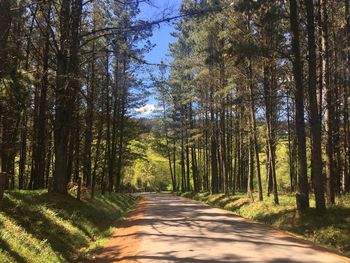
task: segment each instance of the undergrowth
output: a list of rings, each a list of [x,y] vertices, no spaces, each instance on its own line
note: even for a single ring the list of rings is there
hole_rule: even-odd
[[[0,262],[43,262],[47,263],[52,262],[71,262],[78,259],[87,258],[101,243],[101,241],[109,235],[113,226],[117,223],[136,202],[136,198],[126,194],[107,194],[104,196],[99,194],[92,200],[87,197],[79,201],[71,196],[65,196],[49,194],[43,191],[12,191],[5,194],[0,214]]]

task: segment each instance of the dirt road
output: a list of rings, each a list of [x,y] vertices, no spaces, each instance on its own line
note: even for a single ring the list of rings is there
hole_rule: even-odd
[[[96,262],[138,262],[142,263],[155,262],[203,263],[252,262],[302,262],[309,263],[324,262],[331,263],[350,262],[350,260],[314,246],[309,242],[300,240],[280,231],[275,230],[267,226],[251,222],[220,209],[216,209],[184,198],[168,195],[159,195],[153,194],[144,196],[144,201],[122,228],[117,229],[115,234],[97,257]]]

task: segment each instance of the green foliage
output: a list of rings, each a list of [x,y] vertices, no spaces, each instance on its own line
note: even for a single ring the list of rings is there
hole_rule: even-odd
[[[3,203],[3,208],[0,214],[0,262],[70,262],[78,257],[87,257],[96,247],[100,243],[100,239],[107,236],[111,231],[111,227],[116,221],[121,219],[126,212],[135,204],[136,199],[130,195],[118,194],[97,195],[94,200],[85,200],[79,201],[69,196],[49,195],[42,191],[16,191],[6,193]]]
[[[33,74],[27,72],[23,70],[20,70],[15,72],[9,76],[5,78],[0,81],[0,108],[5,108],[8,112],[15,111],[20,111],[24,109],[29,103],[30,95],[30,91],[29,87],[33,84],[36,83]]]
[[[140,137],[140,140],[134,141],[131,146],[133,149],[139,156],[130,166],[125,168],[124,184],[126,185],[131,184],[135,189],[146,191],[156,191],[169,190],[168,187],[171,183],[169,167],[168,161],[166,157],[164,157],[164,143],[161,142],[162,139],[155,138],[152,134],[145,134]]]

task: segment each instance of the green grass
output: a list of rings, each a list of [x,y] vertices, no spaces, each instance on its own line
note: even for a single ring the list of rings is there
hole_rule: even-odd
[[[111,232],[112,228],[130,209],[136,202],[136,198],[125,194],[105,194],[107,196],[97,195],[93,201],[88,198],[79,201],[70,196],[64,196],[48,194],[43,191],[15,191],[6,193],[3,201],[3,205],[0,214],[0,262],[71,262],[74,260],[87,258],[100,246],[103,241]]]
[[[297,213],[296,208],[294,195],[280,195],[280,205],[273,204],[273,197],[265,197],[264,201],[260,202],[253,202],[243,194],[239,194],[227,197],[222,194],[212,195],[208,193],[184,193],[182,196],[206,203],[210,205],[231,211],[238,215],[252,220],[271,225],[275,227],[295,234],[303,237],[317,244],[350,257],[350,195],[337,200],[337,204],[328,208],[327,213],[322,215],[318,214],[314,208],[310,208],[309,210],[302,214]],[[311,199],[311,206],[314,206],[314,201]]]

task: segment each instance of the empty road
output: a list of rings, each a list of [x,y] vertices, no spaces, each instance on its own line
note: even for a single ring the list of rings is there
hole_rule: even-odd
[[[142,263],[155,262],[203,263],[254,262],[302,262],[309,263],[324,262],[331,263],[350,262],[350,260],[314,246],[310,243],[293,237],[283,232],[275,230],[267,226],[254,223],[223,210],[209,207],[200,203],[176,196],[159,194],[143,195],[144,200],[127,222],[120,228],[116,230],[113,236],[96,258],[96,262],[138,262]]]

